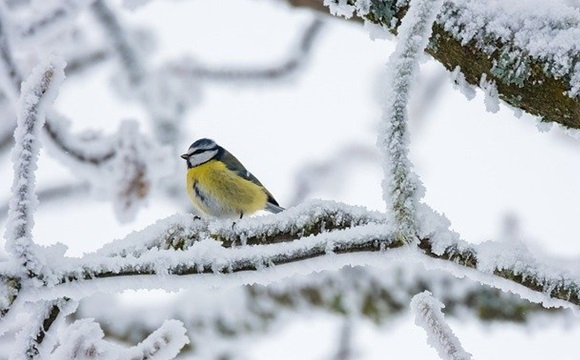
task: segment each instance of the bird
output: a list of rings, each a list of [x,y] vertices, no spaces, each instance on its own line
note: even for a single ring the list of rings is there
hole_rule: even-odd
[[[265,210],[275,214],[285,210],[278,203],[273,196],[252,173],[247,170],[237,158],[213,140],[205,138],[194,141],[186,153],[180,156],[187,162],[186,185],[188,195],[194,205],[203,213],[218,218],[241,218],[245,215],[249,215],[261,210]]]

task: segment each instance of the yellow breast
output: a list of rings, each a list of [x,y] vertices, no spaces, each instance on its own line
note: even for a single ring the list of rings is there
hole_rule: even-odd
[[[188,169],[186,178],[187,190],[188,194],[194,205],[207,214],[218,217],[238,217],[242,214],[250,214],[265,208],[267,199],[266,193],[262,187],[256,184],[239,176],[234,172],[230,170],[221,162],[214,160],[210,160],[204,164]]]

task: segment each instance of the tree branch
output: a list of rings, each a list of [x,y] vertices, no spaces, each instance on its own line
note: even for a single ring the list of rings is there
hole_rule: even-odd
[[[37,308],[27,325],[18,335],[18,346],[15,347],[14,356],[10,359],[19,360],[32,360],[38,357],[40,353],[40,347],[45,339],[47,333],[61,314],[63,307],[69,300],[63,299],[59,299],[50,301],[42,301],[37,304]]]
[[[59,284],[52,288],[37,289],[30,295],[48,299],[58,296],[78,296],[79,292],[69,293],[66,283],[75,282],[75,289],[84,284],[90,285],[93,279],[101,279],[152,275],[161,279],[169,275],[184,276],[189,275],[246,273],[320,257],[332,257],[335,261],[329,265],[332,269],[340,265],[340,254],[356,254],[389,253],[402,245],[393,241],[393,225],[375,222],[375,213],[364,214],[363,209],[343,207],[331,202],[326,210],[320,202],[298,206],[275,216],[239,220],[232,229],[231,222],[217,220],[209,221],[176,215],[109,245],[102,250],[79,259],[72,258],[55,265],[53,270]],[[551,306],[563,306],[565,302],[580,307],[580,285],[577,275],[539,262],[524,249],[518,249],[517,256],[505,257],[513,249],[507,249],[500,244],[470,245],[460,240],[443,226],[445,220],[436,217],[426,221],[436,228],[421,228],[419,234],[421,255],[418,259],[434,258],[443,262],[429,262],[430,266],[439,266],[448,271],[453,269],[463,276],[470,276],[481,282],[517,293],[533,302],[545,302],[550,298],[564,302],[552,301]],[[377,257],[359,257],[348,264],[366,264]],[[311,224],[312,235],[302,238],[301,226],[308,228],[305,224]],[[262,245],[230,247],[249,239]],[[163,288],[172,284],[152,281],[150,286]],[[305,214],[319,214],[319,221],[311,222]],[[425,206],[420,210],[423,217],[430,210]],[[343,229],[350,222],[364,223]],[[465,272],[465,268],[475,269],[477,272]],[[218,243],[215,239],[225,239],[223,244]],[[272,244],[267,243],[270,236],[274,239]],[[410,247],[403,251],[415,252]],[[506,284],[498,279],[510,280]]]
[[[19,103],[18,124],[15,133],[15,146],[13,151],[14,177],[12,188],[12,196],[8,213],[8,219],[6,235],[6,247],[18,260],[31,277],[43,278],[46,274],[43,262],[38,256],[32,237],[33,217],[38,201],[34,191],[35,185],[35,172],[40,146],[38,137],[45,118],[46,107],[56,98],[56,90],[64,78],[64,62],[52,61],[36,68],[22,86],[22,92]]]
[[[234,81],[273,80],[285,77],[293,73],[302,66],[303,66],[312,50],[312,48],[324,25],[324,23],[320,18],[316,18],[304,28],[297,43],[296,50],[290,53],[282,63],[275,65],[255,69],[231,68],[212,68],[207,65],[202,65],[196,64],[192,61],[181,61],[172,65],[171,70],[177,74],[184,76],[188,76],[194,79],[198,79],[214,81],[225,81],[229,82]]]
[[[220,334],[226,337],[239,337],[247,335],[267,333],[278,328],[278,324],[287,318],[288,312],[321,311],[351,318],[363,317],[378,325],[390,323],[407,312],[410,300],[418,292],[429,290],[446,304],[446,315],[462,318],[468,314],[485,322],[504,321],[533,325],[535,316],[550,315],[552,319],[556,316],[563,321],[571,316],[570,312],[544,308],[540,305],[523,300],[519,296],[488,287],[466,278],[456,278],[444,271],[425,271],[423,264],[407,262],[392,262],[380,269],[369,267],[345,267],[337,271],[324,271],[304,276],[296,276],[267,285],[254,285],[205,292],[202,304],[212,304],[208,307],[191,301],[201,291],[196,287],[183,292],[171,302],[137,307],[106,295],[99,295],[81,302],[75,318],[92,318],[101,323],[106,334],[120,341],[130,343],[138,341],[166,318],[180,319],[184,323],[194,346],[189,350],[199,357],[205,348],[214,346],[203,341],[205,334]],[[121,324],[116,320],[121,312],[128,320]],[[235,303],[225,300],[236,298]],[[104,309],[102,303],[108,303]],[[145,319],[143,313],[149,314]]]
[[[522,18],[513,19],[513,27],[503,27],[501,33],[494,32],[493,27],[481,26],[476,33],[468,33],[466,29],[474,30],[473,24],[468,21],[475,16],[489,17],[489,14],[473,14],[473,3],[478,0],[458,2],[446,1],[443,6],[443,13],[433,26],[433,33],[426,51],[450,71],[458,68],[469,85],[480,87],[482,75],[495,83],[500,98],[510,105],[542,118],[542,121],[555,122],[571,128],[580,128],[580,99],[577,95],[580,57],[580,52],[576,49],[577,41],[572,39],[565,44],[561,41],[556,42],[562,45],[553,55],[536,53],[533,48],[514,41],[518,36],[518,27],[521,23],[528,25],[534,22],[524,22],[524,18],[531,14],[522,14]],[[364,20],[381,26],[396,34],[401,21],[408,9],[407,2],[385,1],[372,0],[367,12],[360,12],[354,19],[360,21]],[[555,43],[556,37],[575,36],[573,32],[580,22],[580,14],[574,9],[570,7],[558,13],[566,18],[547,18],[548,25],[542,22],[543,29],[522,29],[535,37],[542,35],[542,42],[548,44]],[[322,6],[322,0],[287,0],[293,6],[304,6],[328,14],[328,9]],[[364,1],[348,0],[353,12],[355,7],[362,8]],[[486,23],[497,19],[490,18],[481,22]],[[559,58],[564,59],[566,66],[560,63]],[[542,32],[548,28],[552,32]]]

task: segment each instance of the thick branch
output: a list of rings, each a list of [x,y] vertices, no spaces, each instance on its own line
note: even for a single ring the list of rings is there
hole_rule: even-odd
[[[512,28],[505,28],[503,33],[494,33],[490,27],[482,27],[476,35],[470,37],[460,30],[465,29],[473,29],[473,25],[463,20],[468,18],[469,1],[455,2],[444,2],[444,16],[440,16],[433,27],[433,33],[426,51],[450,71],[459,68],[466,81],[473,86],[480,86],[482,75],[496,84],[499,97],[510,105],[542,118],[543,121],[556,122],[571,128],[580,128],[580,98],[575,95],[578,90],[576,68],[580,60],[580,55],[576,49],[577,39],[566,44],[570,49],[558,49],[570,58],[567,66],[563,68],[558,62],[556,53],[553,59],[549,56],[532,55],[533,51],[516,43],[514,39],[518,38],[517,31]],[[398,7],[395,1],[384,1],[372,0],[367,14],[360,14],[366,20],[384,27],[395,34],[409,6],[405,5]],[[568,14],[571,18],[546,20],[554,22],[554,34],[572,30],[578,26],[580,16],[572,7],[566,12],[561,10],[560,14]],[[328,14],[328,9],[321,6],[322,0],[287,0],[295,6],[305,6]],[[364,1],[350,0],[347,3],[357,6]]]

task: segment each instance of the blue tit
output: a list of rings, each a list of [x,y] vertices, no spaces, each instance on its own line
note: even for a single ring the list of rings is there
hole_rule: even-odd
[[[181,156],[187,163],[186,185],[188,194],[194,205],[204,213],[219,218],[235,218],[261,210],[265,210],[275,213],[284,210],[260,181],[243,166],[238,159],[214,141],[210,139],[203,138],[196,141],[190,146],[187,152]]]

